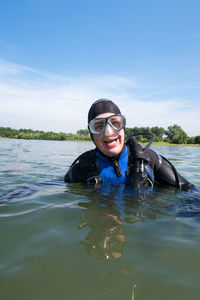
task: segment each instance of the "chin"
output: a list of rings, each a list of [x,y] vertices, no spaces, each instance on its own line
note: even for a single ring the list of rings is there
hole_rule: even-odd
[[[118,156],[116,155],[120,154],[121,150],[122,152],[122,147],[119,148],[113,149],[112,149],[105,151],[103,151],[106,155],[110,157],[114,156]]]

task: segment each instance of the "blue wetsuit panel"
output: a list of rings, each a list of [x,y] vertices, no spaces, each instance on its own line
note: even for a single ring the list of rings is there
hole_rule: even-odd
[[[120,157],[118,162],[122,173],[122,176],[118,177],[115,171],[113,163],[110,159],[102,155],[98,152],[96,153],[98,159],[97,162],[99,173],[100,176],[104,183],[109,184],[115,185],[126,184],[131,184],[131,178],[126,176],[126,172],[128,171],[128,151],[126,146],[123,152]]]

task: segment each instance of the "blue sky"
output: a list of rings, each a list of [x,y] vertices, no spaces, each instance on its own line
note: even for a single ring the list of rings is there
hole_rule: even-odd
[[[187,132],[189,136],[200,135],[200,123],[199,119],[200,105],[200,2],[196,0],[171,0],[165,1],[155,0],[26,0],[8,0],[2,2],[0,8],[0,126],[9,126],[13,128],[25,128],[69,132],[76,132],[79,128],[87,128],[87,113],[91,104],[98,98],[108,98],[114,100],[119,106],[122,112],[127,118],[127,127],[142,126],[160,126],[166,128],[170,125],[178,124]]]

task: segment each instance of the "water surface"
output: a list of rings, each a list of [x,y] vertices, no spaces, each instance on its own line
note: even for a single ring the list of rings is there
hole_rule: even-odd
[[[1,239],[0,254],[0,299],[9,300],[37,299],[98,300],[131,300],[134,285],[135,300],[166,300],[171,299],[178,300],[199,299],[200,291],[199,279],[200,275],[200,192],[185,193],[173,188],[158,189],[139,193],[134,192],[131,188],[117,187],[96,187],[79,184],[64,184],[63,176],[74,159],[81,153],[93,147],[93,143],[85,142],[33,141],[23,140],[0,139],[0,235]],[[156,151],[172,161],[180,173],[200,189],[200,147],[184,147],[152,146]]]

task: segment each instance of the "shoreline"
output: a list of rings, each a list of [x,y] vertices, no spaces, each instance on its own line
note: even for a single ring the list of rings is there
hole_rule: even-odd
[[[74,139],[73,141],[73,139],[69,140],[64,140],[48,139],[20,139],[16,138],[2,137],[0,135],[0,139],[7,139],[24,140],[29,140],[46,141],[51,141],[68,142],[94,142],[91,139],[89,140]],[[176,144],[165,142],[153,142],[152,145],[167,146],[172,146],[185,147],[189,146],[194,147],[200,147],[200,144]],[[145,145],[148,143],[139,143]]]
[[[152,145],[158,145],[163,146],[161,145],[166,146],[177,146],[181,147],[190,146],[199,147],[200,145],[198,144],[176,144],[164,142],[153,142]]]

